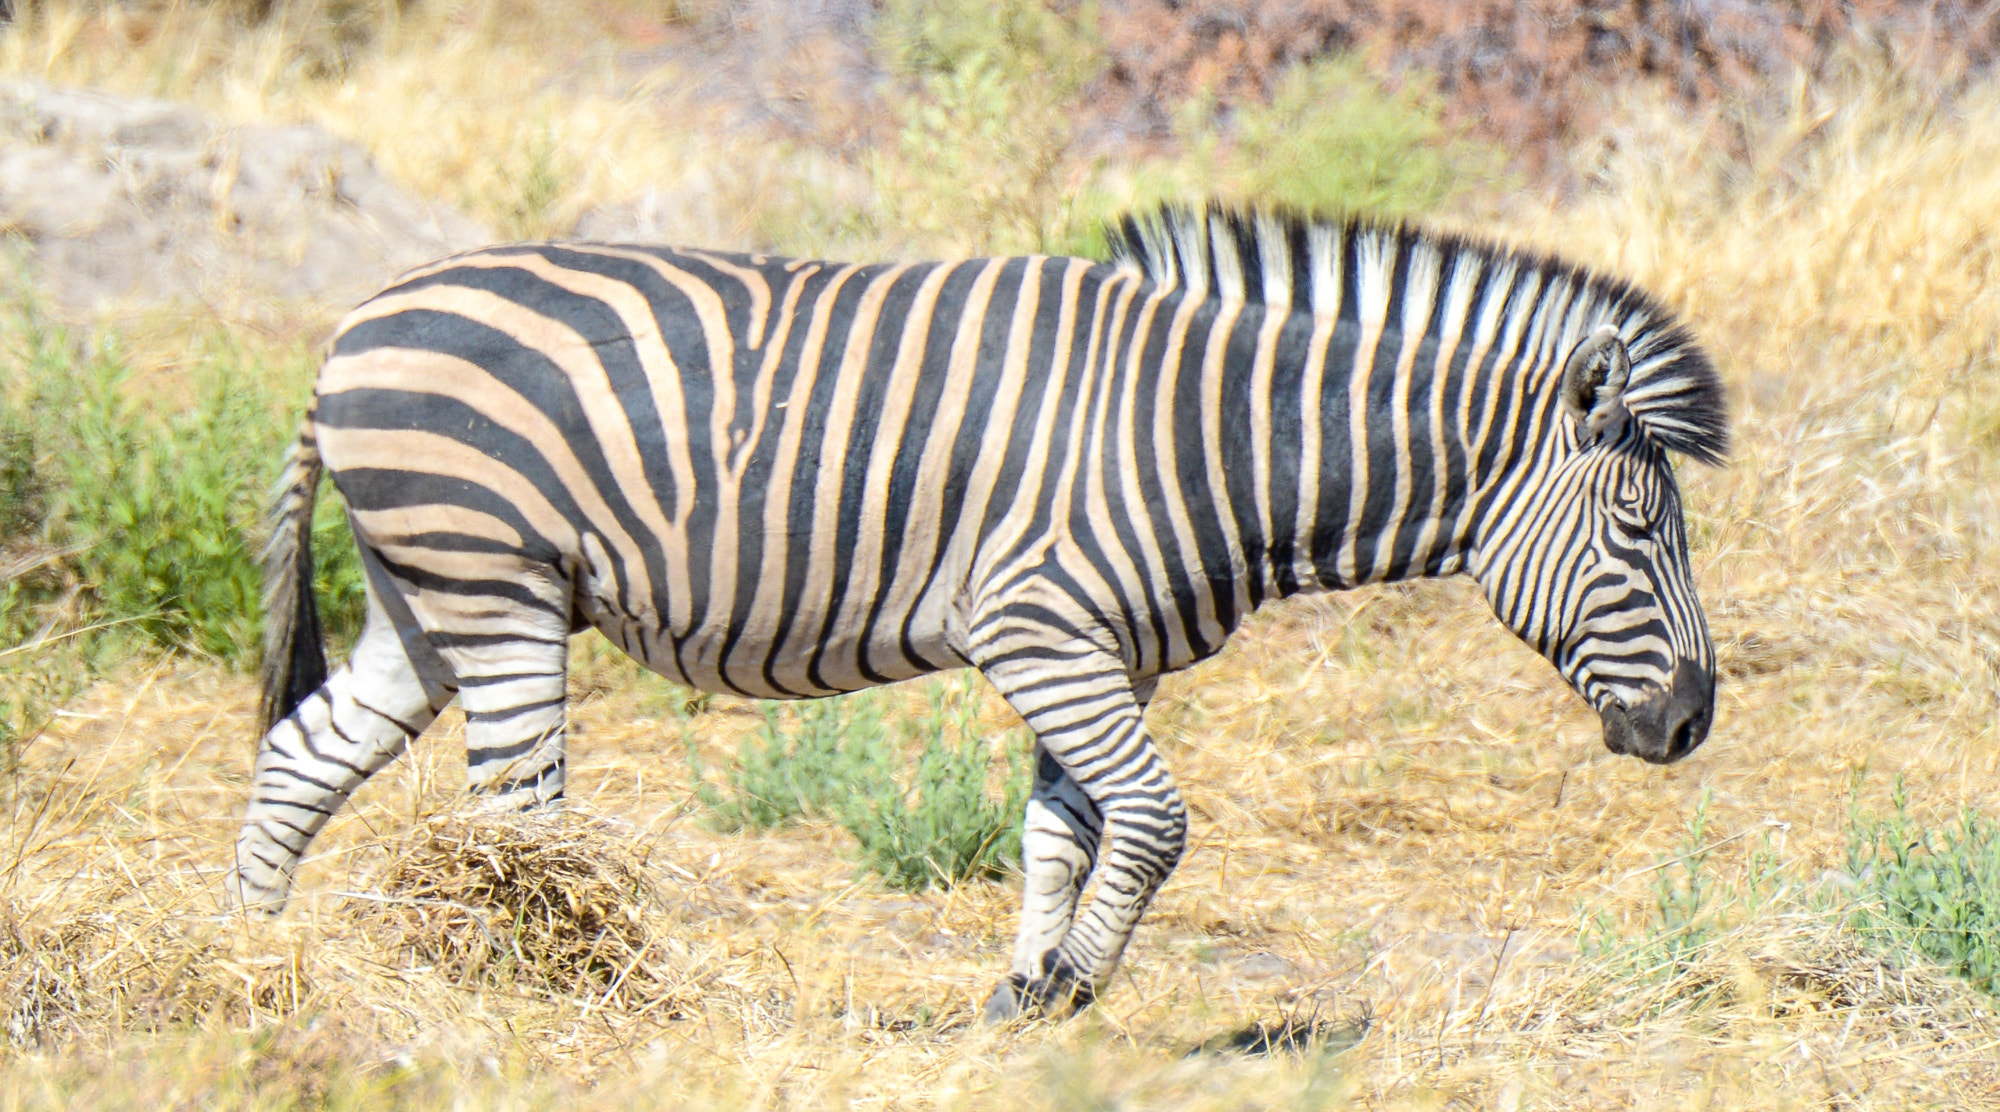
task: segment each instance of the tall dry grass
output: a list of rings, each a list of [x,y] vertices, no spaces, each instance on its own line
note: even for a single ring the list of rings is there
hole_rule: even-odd
[[[159,661],[100,685],[25,750],[0,802],[0,973],[10,1049],[0,1053],[0,1107],[989,1107],[1974,1108],[2000,1104],[2000,1021],[1991,1002],[1940,970],[1861,948],[1839,925],[1848,784],[1877,806],[1899,774],[1921,819],[2000,808],[1996,464],[2000,88],[1939,103],[1889,65],[1859,63],[1844,81],[1801,91],[1787,115],[1737,115],[1765,156],[1749,167],[1714,156],[1708,121],[1633,102],[1585,160],[1591,189],[1561,208],[1508,207],[1512,233],[1630,276],[1679,308],[1718,357],[1741,414],[1731,467],[1683,472],[1702,585],[1725,673],[1715,734],[1687,763],[1661,770],[1607,755],[1590,714],[1456,582],[1360,591],[1260,613],[1224,655],[1166,684],[1150,720],[1188,790],[1195,841],[1099,1007],[1078,1023],[991,1032],[970,1024],[974,1005],[1005,961],[1015,889],[991,884],[907,897],[860,877],[831,825],[729,835],[703,827],[689,787],[688,744],[714,765],[760,721],[750,707],[719,700],[698,712],[597,648],[577,649],[574,803],[596,818],[568,873],[577,902],[622,916],[616,961],[562,959],[565,977],[508,977],[476,915],[402,915],[412,862],[485,841],[453,824],[463,736],[449,719],[330,825],[305,871],[295,909],[277,927],[249,927],[216,911],[251,748],[247,683],[213,669]],[[294,75],[276,32],[217,30],[184,13],[130,32],[106,14],[40,10],[0,46],[3,71],[185,97],[244,118],[315,119],[370,146],[405,182],[507,226],[510,152],[542,133],[573,172],[557,210],[615,197],[645,176],[758,153],[743,137],[661,126],[656,102],[595,77],[591,23],[567,14],[441,3],[383,20],[378,46],[333,80]],[[1639,961],[1704,799],[1702,846],[1721,915],[1708,941],[1665,964]],[[1192,1051],[1255,1024],[1316,1024],[1316,1048],[1267,1056]],[[648,877],[610,903],[590,877]],[[1781,879],[1752,907],[1752,864]]]

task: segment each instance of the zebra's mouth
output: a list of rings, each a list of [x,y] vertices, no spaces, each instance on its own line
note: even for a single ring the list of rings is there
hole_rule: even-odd
[[[1607,748],[1613,753],[1634,756],[1653,764],[1671,764],[1690,754],[1706,740],[1713,715],[1713,680],[1704,670],[1684,660],[1677,666],[1672,687],[1629,707],[1611,699],[1599,710]]]

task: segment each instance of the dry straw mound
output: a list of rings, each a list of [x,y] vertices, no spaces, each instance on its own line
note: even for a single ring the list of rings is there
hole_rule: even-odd
[[[664,1007],[671,1016],[680,979],[665,966],[657,895],[646,874],[644,850],[622,824],[576,811],[506,815],[475,810],[436,815],[412,828],[381,872],[377,891],[347,893],[359,922],[388,944],[435,967],[435,971],[460,985],[517,986],[563,998],[590,997],[624,1007]]]

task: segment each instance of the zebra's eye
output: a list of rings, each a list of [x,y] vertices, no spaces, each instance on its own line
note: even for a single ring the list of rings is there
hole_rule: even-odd
[[[1611,516],[1622,532],[1635,539],[1650,539],[1653,534],[1653,526],[1649,518],[1641,512],[1636,502],[1614,501],[1611,507]]]

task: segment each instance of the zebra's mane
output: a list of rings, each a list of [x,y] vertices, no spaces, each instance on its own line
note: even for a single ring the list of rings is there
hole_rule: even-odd
[[[1105,229],[1111,262],[1134,268],[1157,285],[1198,295],[1323,313],[1348,312],[1361,272],[1375,268],[1375,281],[1388,291],[1388,319],[1399,320],[1408,274],[1420,265],[1436,274],[1435,290],[1444,291],[1461,266],[1476,265],[1489,297],[1528,294],[1567,301],[1562,352],[1603,323],[1615,324],[1633,359],[1625,403],[1645,434],[1660,446],[1712,465],[1721,463],[1728,443],[1727,409],[1720,378],[1687,329],[1651,297],[1627,283],[1558,258],[1411,225],[1356,218],[1330,219],[1281,210],[1238,210],[1212,204],[1200,209],[1172,205],[1124,216]],[[1552,373],[1560,373],[1562,356],[1552,359]]]

